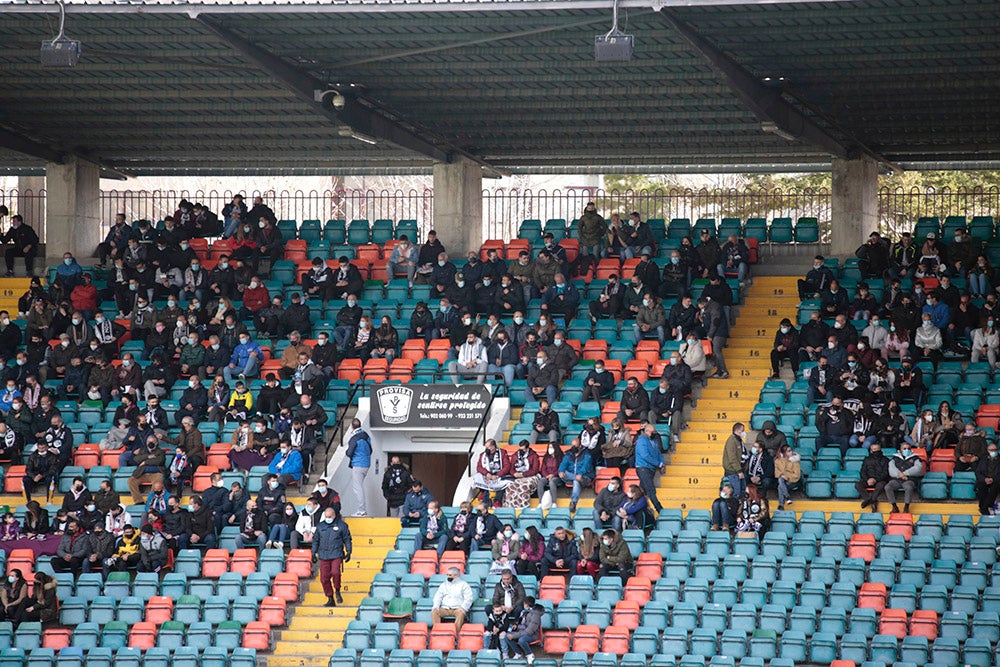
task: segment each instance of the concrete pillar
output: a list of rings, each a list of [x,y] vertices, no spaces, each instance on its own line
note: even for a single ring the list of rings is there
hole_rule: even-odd
[[[483,241],[482,194],[482,174],[480,164],[461,156],[451,164],[439,163],[433,166],[433,224],[438,237],[451,257],[464,257],[468,250],[479,249]]]
[[[868,239],[870,232],[878,230],[878,164],[872,159],[865,157],[852,160],[834,159],[832,166],[832,222],[831,255],[843,258],[852,256],[859,245]]]
[[[46,254],[50,264],[57,258],[60,262],[62,254],[68,250],[80,259],[96,256],[96,248],[102,237],[100,214],[100,170],[98,165],[75,157],[68,159],[65,164],[47,163],[46,168],[47,211],[46,228]]]
[[[17,194],[16,211],[23,216],[26,223],[30,225],[40,234],[44,223],[45,208],[44,203],[45,176],[19,176],[17,180]]]

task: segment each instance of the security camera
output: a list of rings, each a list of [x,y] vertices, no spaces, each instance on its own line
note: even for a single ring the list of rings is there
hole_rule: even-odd
[[[314,91],[314,101],[318,103],[323,103],[329,95],[333,107],[337,110],[340,110],[344,108],[346,104],[346,98],[336,89],[318,89]]]

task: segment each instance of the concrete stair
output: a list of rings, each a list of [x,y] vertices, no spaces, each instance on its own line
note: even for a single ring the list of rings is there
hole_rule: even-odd
[[[325,607],[326,600],[318,574],[310,581],[301,599],[291,610],[287,628],[276,633],[274,652],[266,658],[268,667],[325,667],[334,650],[340,646],[342,636],[349,623],[356,618],[359,604],[368,593],[375,574],[380,573],[387,552],[393,548],[400,529],[399,520],[391,518],[347,518],[347,522],[351,530],[353,542],[352,560],[345,565],[342,582],[343,604],[332,608]]]

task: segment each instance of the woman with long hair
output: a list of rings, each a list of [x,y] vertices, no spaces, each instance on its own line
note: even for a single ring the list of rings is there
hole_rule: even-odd
[[[541,478],[537,483],[537,492],[540,500],[542,500],[547,489],[550,493],[552,504],[556,503],[557,491],[560,484],[560,480],[558,472],[563,456],[563,452],[560,446],[554,443],[550,443],[545,453],[542,457],[540,467],[540,474]]]
[[[540,577],[540,563],[543,557],[545,548],[545,543],[541,534],[535,526],[528,526],[525,531],[525,538],[521,543],[516,568],[518,575],[532,575],[536,577]]]
[[[740,537],[753,535],[761,539],[769,528],[771,524],[768,500],[761,496],[757,487],[753,485],[749,485],[740,506],[739,515],[737,519],[737,530]]]

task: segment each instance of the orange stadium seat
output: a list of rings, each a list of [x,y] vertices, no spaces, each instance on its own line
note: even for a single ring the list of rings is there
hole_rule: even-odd
[[[585,653],[592,655],[600,650],[599,648],[601,633],[600,627],[596,625],[579,625],[573,633],[572,650]]]
[[[879,612],[885,609],[887,593],[886,585],[882,583],[867,582],[862,584],[861,588],[858,595],[858,607],[865,608],[872,608]]]
[[[266,622],[260,621],[251,621],[245,626],[243,634],[242,648],[255,649],[259,651],[269,651],[270,645],[271,627]]]
[[[851,536],[848,547],[848,558],[859,558],[869,562],[875,558],[876,554],[876,539],[874,535],[870,534],[856,534]]]
[[[603,635],[601,645],[601,651],[618,655],[623,655],[629,652],[631,629],[633,628],[619,626],[616,620],[613,625],[605,629]]]
[[[272,595],[290,602],[298,600],[299,594],[299,579],[295,574],[288,572],[277,573],[273,581],[272,588]]]
[[[909,630],[909,634],[913,636],[921,636],[926,637],[929,641],[933,641],[938,637],[939,629],[939,619],[936,610],[921,609],[913,611],[910,621]]]
[[[427,648],[429,630],[427,623],[408,622],[403,627],[400,639],[400,649],[418,652]]]
[[[907,634],[908,630],[908,623],[907,614],[905,609],[896,609],[889,608],[882,610],[880,616],[878,634],[894,636],[901,641]]]
[[[147,602],[145,612],[145,620],[159,625],[172,619],[173,613],[173,599],[168,596],[153,596]]]
[[[230,571],[240,573],[245,577],[257,571],[258,554],[257,549],[249,548],[238,549],[233,553],[230,565]]]
[[[455,649],[457,641],[457,633],[455,625],[451,623],[438,623],[431,628],[428,640],[428,649],[433,650],[439,650],[443,652],[447,652]]]
[[[467,623],[462,626],[460,633],[459,631],[457,646],[458,650],[467,650],[476,653],[484,648],[483,642],[484,638],[485,628],[483,624],[471,623]]]
[[[129,633],[128,646],[132,648],[137,648],[144,651],[154,647],[156,642],[157,628],[156,624],[148,621],[134,624]]]

